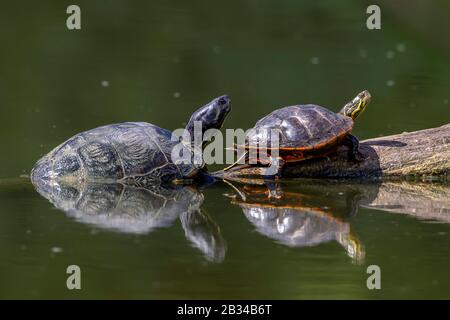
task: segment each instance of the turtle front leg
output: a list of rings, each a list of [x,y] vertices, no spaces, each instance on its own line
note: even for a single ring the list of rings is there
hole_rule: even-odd
[[[348,134],[344,139],[342,143],[342,144],[347,146],[349,148],[348,153],[348,157],[350,161],[358,163],[358,162],[362,162],[365,158],[365,157],[359,150],[359,141],[354,135]]]

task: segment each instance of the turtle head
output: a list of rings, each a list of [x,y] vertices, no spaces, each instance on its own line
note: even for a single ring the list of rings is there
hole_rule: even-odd
[[[352,101],[347,103],[341,110],[339,113],[352,118],[354,120],[363,112],[365,108],[369,103],[371,99],[371,97],[370,93],[366,90],[364,90],[355,97]]]
[[[196,141],[202,142],[202,146],[205,142],[205,132],[211,129],[220,129],[222,126],[226,117],[231,110],[231,100],[227,95],[223,95],[217,98],[216,98],[194,112],[189,120],[185,129],[185,133],[187,133],[190,140],[185,142],[192,144]]]

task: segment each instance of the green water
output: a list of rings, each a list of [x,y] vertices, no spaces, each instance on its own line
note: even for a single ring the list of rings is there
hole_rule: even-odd
[[[364,115],[358,119],[354,132],[360,139],[438,126],[450,122],[450,40],[444,35],[449,28],[449,5],[446,1],[412,2],[416,10],[408,12],[400,5],[381,0],[382,30],[368,31],[365,26],[367,2],[351,2],[247,1],[210,2],[150,1],[126,2],[78,1],[82,11],[82,31],[68,31],[65,26],[67,4],[42,1],[29,4],[10,2],[0,10],[0,138],[0,298],[360,298],[450,298],[450,188],[448,184],[415,182],[392,184],[344,183],[292,181],[283,186],[286,202],[293,201],[299,217],[309,217],[286,232],[283,224],[299,218],[293,214],[261,224],[244,213],[246,207],[263,213],[276,206],[283,215],[282,203],[269,203],[260,199],[244,206],[230,186],[221,184],[203,190],[193,220],[197,216],[200,224],[186,227],[176,214],[161,227],[145,230],[132,215],[121,217],[121,223],[112,227],[107,217],[102,220],[64,212],[39,195],[28,181],[17,177],[29,172],[37,159],[74,134],[104,124],[127,121],[147,121],[169,129],[181,128],[193,110],[216,96],[226,93],[232,97],[233,111],[224,125],[228,128],[249,128],[258,119],[277,107],[310,102],[326,106],[335,111],[362,89],[369,89],[374,98]],[[82,290],[68,290],[66,268],[72,264],[79,265],[82,271]],[[368,290],[366,267],[373,264],[381,267],[381,290]],[[363,258],[355,259],[336,238],[350,235],[356,239]],[[288,242],[291,238],[303,239],[305,235],[316,242]]]

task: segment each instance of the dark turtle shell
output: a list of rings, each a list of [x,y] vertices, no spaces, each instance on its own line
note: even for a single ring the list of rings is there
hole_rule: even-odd
[[[264,145],[270,148],[273,144],[271,137],[271,129],[278,136],[280,149],[294,149],[298,150],[319,149],[337,143],[351,131],[354,123],[352,119],[344,115],[338,114],[318,105],[309,104],[305,105],[288,106],[274,111],[258,121],[247,137],[247,146],[254,147]]]
[[[90,180],[111,181],[125,181],[145,185],[151,183],[162,183],[185,178],[195,174],[198,168],[191,164],[175,164],[171,158],[172,148],[180,142],[172,138],[171,132],[154,125],[143,122],[128,122],[124,123],[107,125],[77,134],[57,147],[37,162],[31,173],[32,182],[43,180],[62,179],[68,181]]]

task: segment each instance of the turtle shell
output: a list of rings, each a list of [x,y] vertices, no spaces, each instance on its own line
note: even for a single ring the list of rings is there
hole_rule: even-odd
[[[198,169],[192,164],[175,164],[171,158],[172,148],[180,142],[172,137],[172,132],[151,124],[142,122],[128,122],[124,123],[107,125],[77,134],[57,147],[37,162],[31,173],[32,181],[62,179],[69,181],[87,180],[118,181],[136,182],[140,184],[167,182],[188,177],[194,174]]]
[[[279,139],[278,144],[280,149],[296,149],[301,150],[318,149],[339,143],[341,139],[351,132],[353,125],[353,120],[349,117],[335,113],[323,107],[317,105],[309,104],[305,105],[288,106],[274,111],[258,121],[247,137],[247,146],[251,147],[255,147],[263,145],[269,148],[275,146],[272,132]]]

